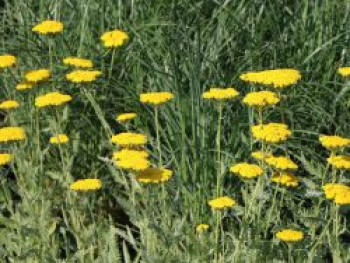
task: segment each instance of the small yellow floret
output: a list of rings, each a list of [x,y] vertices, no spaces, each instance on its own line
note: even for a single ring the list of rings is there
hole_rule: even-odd
[[[217,209],[221,210],[222,209],[229,208],[233,207],[236,203],[232,198],[225,196],[223,197],[221,197],[208,201],[209,206],[213,209]]]
[[[33,83],[26,82],[21,83],[17,84],[16,89],[16,90],[20,91],[24,90],[31,89],[35,86],[34,85]]]
[[[276,237],[281,240],[287,242],[294,242],[301,241],[304,237],[304,236],[303,232],[290,229],[285,229],[276,233]]]
[[[270,143],[280,143],[288,139],[291,135],[291,131],[289,130],[287,125],[280,123],[270,123],[266,124],[256,125],[251,127],[251,131],[254,137],[254,138]]]
[[[1,104],[0,102],[0,109],[4,110],[15,109],[13,108],[18,108],[20,105],[17,101],[13,100],[9,100],[5,101],[4,100]]]
[[[0,142],[5,142],[14,141],[23,140],[26,138],[25,133],[23,128],[19,127],[2,127],[4,128],[0,128]]]
[[[272,70],[267,70],[255,72],[250,72],[242,74],[240,77],[241,80],[258,84],[271,86],[275,88],[284,88],[297,83],[301,78],[301,75],[299,71],[294,69],[276,69]]]
[[[125,113],[117,115],[116,120],[119,122],[125,122],[133,119],[137,116],[136,113]]]
[[[100,189],[102,185],[101,180],[97,179],[82,179],[74,182],[69,186],[70,190],[81,191],[95,190]]]
[[[10,154],[4,153],[0,153],[0,166],[6,165],[7,164],[11,162],[13,158],[14,157]]]
[[[248,178],[254,178],[258,176],[263,174],[263,170],[260,166],[253,164],[245,163],[239,163],[233,166],[231,166],[230,171],[230,172],[235,173],[244,178],[250,179]]]
[[[50,70],[46,69],[40,69],[36,70],[28,71],[24,76],[26,80],[27,81],[31,83],[35,83],[47,80],[49,79],[51,74]]]
[[[276,183],[279,184],[284,185],[290,187],[294,187],[298,186],[299,182],[299,179],[295,176],[293,174],[285,173],[276,173],[271,177],[271,181]]]
[[[342,155],[334,155],[336,156],[332,156],[327,159],[328,163],[335,167],[336,168],[340,169],[349,170],[350,168],[350,156]]]
[[[52,144],[65,144],[69,142],[69,139],[67,135],[65,134],[59,134],[55,136],[52,136],[49,141]]]
[[[74,70],[66,75],[67,80],[68,80],[75,83],[79,83],[90,82],[95,81],[98,77],[102,75],[102,72],[97,70]]]
[[[163,168],[148,168],[144,170],[139,172],[136,176],[136,180],[142,183],[160,183],[168,181],[172,176],[172,174],[173,174],[171,170]]]
[[[258,92],[253,92],[249,93],[244,97],[242,101],[246,104],[250,106],[257,107],[271,106],[276,104],[281,100],[275,92],[267,91],[260,91]]]
[[[350,146],[350,139],[341,137],[339,136],[321,136],[320,135],[319,140],[323,146],[329,149],[334,150],[338,148],[342,148],[345,147]]]
[[[141,146],[147,143],[147,139],[146,135],[130,132],[125,132],[115,135],[113,135],[111,141],[113,142],[111,143],[117,144],[122,147],[139,146]]]
[[[72,100],[72,97],[69,95],[63,94],[59,92],[53,92],[43,95],[39,96],[36,98],[35,99],[35,106],[39,107],[54,106],[58,106],[66,103]]]
[[[125,32],[121,30],[112,30],[114,31],[109,31],[104,33],[101,37],[100,39],[102,40],[105,47],[110,48],[122,46],[129,38],[129,37],[126,32]]]
[[[66,65],[75,66],[73,67],[82,68],[92,68],[93,66],[93,62],[91,60],[77,57],[67,57],[63,59],[63,63]]]
[[[16,65],[17,61],[17,58],[15,56],[11,55],[3,55],[1,56],[0,57],[0,68],[6,68],[11,67],[15,65]]]
[[[341,67],[338,69],[338,72],[341,76],[345,77],[349,77],[350,75],[350,67]]]
[[[172,93],[168,92],[152,92],[148,93],[140,94],[140,102],[147,104],[155,105],[159,105],[163,104],[168,101],[174,98],[174,96]]]
[[[63,30],[63,23],[62,23],[58,21],[51,20],[47,20],[38,24],[32,28],[32,31],[37,33],[45,35],[50,34],[57,34],[62,32]]]
[[[205,99],[221,100],[225,100],[232,99],[238,96],[239,94],[239,92],[235,89],[230,87],[230,88],[223,89],[217,88],[210,88],[210,90],[203,93],[202,97]]]

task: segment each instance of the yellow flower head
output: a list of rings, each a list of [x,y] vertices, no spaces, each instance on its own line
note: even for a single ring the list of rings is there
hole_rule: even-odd
[[[27,82],[35,83],[48,80],[49,79],[51,74],[50,70],[46,69],[40,69],[36,70],[28,71],[24,76]]]
[[[203,233],[204,232],[208,231],[209,227],[209,225],[207,224],[198,224],[196,227],[196,232],[198,235]]]
[[[218,88],[210,88],[209,91],[204,92],[202,96],[204,99],[208,99],[219,100],[219,101],[223,100],[227,100],[232,99],[238,96],[239,94],[239,92],[233,88],[229,87],[231,88],[222,89]]]
[[[110,48],[122,46],[129,38],[129,37],[126,32],[119,30],[113,30],[115,31],[110,31],[106,32],[102,35],[100,39],[102,40],[105,47]]]
[[[350,67],[341,67],[338,69],[338,72],[341,76],[345,77],[349,77],[350,75]]]
[[[123,149],[117,152],[113,153],[113,159],[115,160],[126,159],[131,157],[140,158],[146,158],[150,155],[146,152],[147,151],[141,150]]]
[[[117,121],[120,122],[126,122],[133,119],[137,116],[136,113],[122,113],[124,114],[119,114],[116,118]]]
[[[347,191],[343,192],[342,192],[336,195],[334,199],[334,202],[339,205],[349,205],[350,203],[350,190]]]
[[[69,139],[67,135],[63,134],[59,134],[55,136],[52,136],[49,141],[52,144],[65,144],[69,142]]]
[[[232,207],[236,204],[235,200],[231,199],[230,197],[224,196],[225,197],[221,197],[208,201],[209,206],[213,209],[217,209],[219,210],[227,208],[231,208]]]
[[[131,156],[117,159],[115,162],[116,166],[117,166],[122,169],[132,170],[137,171],[141,171],[146,169],[150,166],[150,162],[146,158],[135,155],[136,156]]]
[[[11,162],[13,158],[14,157],[10,154],[4,153],[0,153],[0,166],[6,165],[7,164]]]
[[[245,162],[243,163],[239,163],[233,166],[231,166],[230,171],[230,172],[235,173],[244,178],[250,179],[248,178],[254,178],[258,176],[263,174],[263,169],[259,166],[254,164],[250,164]]]
[[[147,143],[147,139],[146,135],[130,132],[125,132],[115,135],[113,135],[111,140],[112,142],[113,143],[118,145],[122,147],[139,146],[145,145]]]
[[[146,93],[140,94],[140,100],[142,103],[154,105],[158,105],[163,104],[168,101],[174,98],[174,96],[172,93],[168,92],[149,92],[151,93]]]
[[[276,173],[271,177],[271,181],[275,183],[283,185],[289,187],[294,187],[298,186],[299,182],[299,180],[297,177],[292,174],[286,173]]]
[[[17,62],[17,58],[15,56],[11,55],[1,55],[0,58],[0,68],[6,68],[14,66]]]
[[[322,187],[324,192],[327,199],[334,199],[337,195],[341,193],[350,191],[350,187],[346,185],[342,184],[331,183],[327,183]]]
[[[247,94],[243,99],[243,103],[244,103],[250,106],[257,107],[271,106],[276,104],[281,100],[275,92],[267,91],[259,91],[257,92],[252,92]]]
[[[272,70],[267,70],[255,72],[250,72],[242,74],[240,77],[241,80],[254,83],[271,86],[275,88],[284,88],[297,83],[301,78],[301,75],[299,71],[294,69],[276,69]]]
[[[340,169],[349,170],[350,168],[350,156],[342,155],[335,155],[337,156],[332,156],[327,159],[328,163],[335,167],[336,168]]]
[[[142,183],[162,183],[167,181],[171,178],[173,173],[172,172],[171,170],[163,168],[148,168],[144,170],[139,172],[138,173],[136,176],[136,180]]]
[[[266,124],[256,125],[251,127],[251,131],[253,135],[256,139],[264,141],[268,143],[280,143],[288,139],[291,135],[291,131],[289,130],[287,125],[280,123],[270,123]]]
[[[67,57],[63,59],[63,64],[76,67],[79,68],[92,68],[93,66],[93,62],[91,60],[77,57]]]
[[[23,140],[26,138],[25,133],[23,128],[19,127],[2,127],[4,128],[0,128],[0,142],[7,142],[12,141]]]
[[[265,160],[267,164],[268,164],[276,169],[281,170],[294,170],[298,169],[298,166],[292,160],[287,157],[281,156],[273,156],[275,157],[270,157]]]
[[[67,80],[68,80],[75,83],[91,82],[96,80],[98,77],[102,75],[102,72],[97,70],[74,70],[66,75]]]
[[[287,242],[296,242],[300,241],[304,238],[304,234],[303,232],[290,229],[285,229],[276,233],[276,237],[281,240]]]
[[[345,147],[350,146],[350,139],[341,137],[339,136],[320,136],[319,139],[322,145],[327,148],[333,150]]]
[[[54,106],[58,106],[66,103],[72,100],[72,97],[69,95],[63,94],[59,92],[52,92],[41,96],[38,96],[35,100],[35,106],[40,107]]]
[[[32,29],[32,31],[37,33],[45,35],[52,34],[57,34],[62,32],[63,30],[63,23],[62,23],[58,21],[51,20],[47,20],[35,25]]]
[[[74,182],[70,185],[70,190],[81,191],[95,190],[100,189],[102,185],[101,180],[97,179],[82,179]]]
[[[4,102],[0,103],[0,109],[4,110],[15,109],[13,108],[18,108],[20,105],[17,101],[13,100],[5,100],[7,101],[2,101]]]
[[[267,158],[272,157],[274,156],[270,153],[265,153],[261,151],[255,151],[251,153],[251,156],[256,159],[259,160],[265,160]]]
[[[16,90],[20,91],[24,90],[31,89],[35,86],[34,85],[33,83],[26,82],[21,83],[17,84],[16,89]]]

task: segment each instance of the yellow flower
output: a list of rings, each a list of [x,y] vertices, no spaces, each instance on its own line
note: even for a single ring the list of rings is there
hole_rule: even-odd
[[[221,197],[211,200],[208,202],[209,206],[213,209],[222,209],[229,208],[233,207],[236,203],[235,200],[231,199],[230,197],[224,196],[225,197]]]
[[[17,108],[21,105],[16,101],[14,100],[8,100],[6,101],[2,101],[4,102],[0,103],[0,109],[5,110]]]
[[[142,103],[154,105],[159,105],[164,103],[174,98],[174,96],[172,93],[168,92],[149,92],[151,93],[146,93],[140,94],[140,100]]]
[[[17,84],[16,89],[19,91],[30,89],[31,89],[35,86],[34,85],[33,83],[26,82],[21,83]]]
[[[91,60],[77,57],[67,57],[63,59],[63,63],[66,65],[68,65],[80,68],[92,68],[93,66],[93,62]]]
[[[246,104],[250,106],[257,107],[271,106],[276,104],[281,100],[275,92],[267,91],[260,91],[258,92],[253,92],[249,93],[244,97],[242,101]]]
[[[40,69],[36,70],[28,71],[24,76],[27,82],[35,83],[47,80],[49,79],[51,74],[50,70],[44,69]]]
[[[256,152],[252,152],[251,155],[254,158],[258,160],[265,160],[267,158],[272,157],[274,156],[270,153],[265,153],[261,151],[254,151]]]
[[[341,67],[338,69],[338,72],[341,76],[345,77],[349,77],[350,75],[350,67]]]
[[[136,113],[122,113],[124,114],[119,114],[116,118],[117,121],[121,122],[125,122],[133,119],[137,116]]]
[[[40,107],[54,106],[58,106],[66,103],[72,100],[72,97],[69,95],[63,94],[59,92],[52,92],[41,96],[38,96],[35,100],[35,106]]]
[[[125,32],[121,30],[112,30],[114,31],[109,31],[104,33],[101,37],[100,39],[103,41],[105,47],[110,48],[122,46],[129,38],[129,37],[126,32]]]
[[[287,140],[287,138],[291,136],[291,131],[289,130],[287,125],[280,123],[270,123],[266,124],[256,125],[251,127],[251,131],[253,135],[256,139],[264,141],[268,143],[280,143],[286,140]]]
[[[150,155],[146,152],[147,151],[141,150],[123,149],[117,152],[113,153],[113,159],[115,160],[124,159],[132,157],[141,158],[146,158]]]
[[[17,58],[15,56],[9,55],[1,55],[0,58],[0,68],[5,68],[14,66],[17,62]]]
[[[349,205],[350,203],[350,190],[346,191],[340,193],[335,196],[334,201],[336,204],[341,205]]]
[[[287,173],[277,173],[272,176],[271,181],[276,183],[279,184],[284,185],[290,187],[294,187],[298,186],[299,182],[299,179],[295,176],[291,174]]]
[[[327,159],[328,163],[335,167],[339,169],[343,169],[348,170],[350,169],[350,156],[342,155],[335,155],[337,156],[332,156]]]
[[[222,89],[216,88],[210,88],[210,90],[203,93],[202,96],[205,99],[224,100],[232,99],[238,96],[239,94],[239,92],[233,88],[229,87],[231,88]]]
[[[13,158],[14,157],[10,154],[4,153],[0,153],[0,166],[6,165],[7,164],[11,162]]]
[[[32,31],[37,33],[45,35],[50,34],[54,34],[61,33],[63,30],[63,23],[62,23],[58,21],[51,20],[47,20],[35,25],[32,29]]]
[[[67,135],[63,134],[59,134],[55,136],[52,136],[49,141],[52,144],[64,144],[68,143],[69,139]]]
[[[300,241],[304,238],[304,234],[303,232],[290,229],[285,229],[276,233],[276,237],[281,240],[287,242],[295,242]]]
[[[113,135],[111,141],[113,142],[111,143],[117,144],[122,147],[139,146],[141,146],[147,143],[147,139],[146,135],[130,132],[125,132],[115,135]]]
[[[131,156],[117,159],[116,161],[115,159],[115,164],[120,168],[125,169],[139,171],[147,169],[150,165],[150,163],[146,158],[135,155],[136,156]]]
[[[254,178],[258,176],[263,174],[263,170],[260,166],[253,164],[245,163],[245,162],[243,163],[239,163],[233,166],[231,166],[230,171],[230,172],[235,173],[244,178]]]
[[[24,129],[20,127],[2,127],[4,128],[0,128],[0,142],[5,142],[12,141],[23,140],[26,138],[25,135]]]
[[[346,185],[342,184],[331,183],[327,183],[322,187],[324,191],[325,195],[327,199],[334,199],[337,195],[341,193],[350,191],[350,187]]]
[[[271,86],[275,88],[284,88],[297,83],[301,78],[301,75],[299,71],[294,69],[276,69],[272,70],[267,70],[255,72],[249,72],[241,75],[240,78],[241,80],[254,83]]]
[[[162,168],[148,168],[144,170],[139,172],[138,173],[136,176],[136,180],[142,183],[160,183],[168,181],[172,176],[172,171],[168,169]]]
[[[97,179],[82,179],[74,182],[70,185],[70,190],[81,191],[95,190],[100,189],[102,185],[101,180]]]
[[[74,70],[66,75],[67,80],[68,80],[75,83],[91,82],[96,80],[98,77],[102,75],[102,72],[97,70]]]
[[[198,224],[196,227],[196,233],[199,234],[200,234],[207,231],[209,229],[209,225],[207,224]]]
[[[266,158],[266,163],[272,166],[276,169],[281,170],[296,170],[298,167],[292,160],[287,157],[281,156],[276,156],[272,157]]]
[[[323,146],[329,149],[334,150],[338,148],[342,148],[345,147],[350,146],[350,139],[341,137],[339,136],[321,136],[320,135],[319,140]]]

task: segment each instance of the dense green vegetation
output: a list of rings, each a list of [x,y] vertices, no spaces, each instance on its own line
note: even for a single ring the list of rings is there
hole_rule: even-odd
[[[336,73],[340,66],[350,66],[350,2],[346,0],[301,1],[221,0],[156,0],[152,1],[130,0],[6,0],[1,8],[1,54],[12,54],[18,58],[18,66],[0,71],[0,100],[15,99],[21,103],[20,108],[7,112],[1,110],[1,126],[17,125],[25,128],[27,138],[24,142],[0,143],[0,152],[11,152],[15,158],[11,165],[0,167],[0,262],[118,262],[220,262],[350,262],[349,206],[337,207],[324,197],[321,184],[332,180],[331,170],[326,160],[330,153],[319,142],[319,134],[350,136],[350,81]],[[230,165],[249,160],[254,163],[250,152],[260,149],[260,143],[252,138],[249,127],[258,120],[256,114],[240,101],[244,95],[260,87],[242,82],[238,77],[245,72],[275,68],[293,68],[301,71],[302,79],[297,84],[283,90],[283,102],[264,113],[264,122],[285,122],[294,133],[285,144],[271,147],[276,154],[286,154],[298,164],[299,187],[291,188],[276,185],[265,178],[261,179],[261,187],[255,188],[256,178],[248,182],[229,172]],[[172,178],[164,184],[143,184],[136,181],[132,173],[121,170],[113,164],[112,155],[117,146],[111,144],[111,136],[126,130],[147,134],[147,147],[153,167],[160,163],[174,172]],[[64,77],[71,69],[61,63],[66,56],[78,56],[91,59],[102,75],[98,80],[87,84],[73,84]],[[223,105],[219,164],[217,149],[218,112],[214,104],[203,99],[201,94],[213,86],[223,87],[233,86],[241,94]],[[153,91],[170,91],[176,97],[161,107],[158,118],[162,160],[158,159],[154,107],[140,103],[139,94]],[[64,107],[41,110],[34,106],[34,97],[51,91],[58,91],[71,95],[74,99]],[[26,91],[15,90],[27,70],[51,67],[51,80]],[[237,205],[222,212],[213,212],[207,202],[216,196],[216,185],[219,166],[223,172],[221,184],[225,195],[235,198]],[[113,51],[104,47],[100,39],[103,32],[120,28],[127,32],[130,38],[127,44]],[[46,19],[58,20],[64,24],[64,32],[51,37],[39,35],[31,31],[33,26]],[[69,190],[69,185],[74,179],[97,178],[102,180],[102,188],[96,191],[76,192]],[[306,237],[300,242],[289,245],[275,238],[275,233],[284,227],[302,230]],[[70,137],[69,144],[58,147],[48,143],[50,136],[57,133],[57,128]],[[124,112],[137,112],[137,118],[128,126],[118,123],[114,116]],[[349,185],[349,171],[338,172],[337,182]],[[195,227],[201,223],[209,224],[209,230],[198,235]],[[248,202],[250,209],[246,217]]]

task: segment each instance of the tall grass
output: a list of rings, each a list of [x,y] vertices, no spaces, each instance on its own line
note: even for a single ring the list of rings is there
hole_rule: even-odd
[[[349,84],[335,73],[339,66],[349,65],[350,27],[350,4],[347,0],[301,1],[280,0],[276,1],[208,1],[71,0],[51,1],[17,0],[3,2],[1,9],[1,54],[9,53],[19,57],[18,67],[1,72],[1,100],[10,98],[20,100],[22,107],[4,116],[1,126],[8,126],[10,122],[25,127],[28,139],[23,143],[0,145],[2,151],[10,151],[16,156],[13,165],[0,169],[0,257],[2,262],[118,262],[212,262],[216,255],[219,262],[332,262],[346,262],[350,261],[349,244],[349,210],[346,206],[339,211],[336,230],[329,210],[334,208],[324,198],[321,189],[324,175],[328,183],[332,179],[326,163],[327,151],[319,145],[318,134],[339,134],[350,137]],[[242,96],[255,88],[242,82],[237,78],[242,72],[291,66],[302,71],[302,82],[284,91],[285,98],[280,106],[266,111],[265,120],[281,122],[281,108],[286,122],[293,129],[293,136],[287,143],[287,154],[300,165],[297,175],[303,180],[298,189],[285,189],[268,182],[258,188],[248,221],[242,222],[246,215],[244,204],[249,202],[246,183],[226,171],[230,165],[250,158],[251,151],[259,147],[251,138],[249,128],[257,116],[238,100],[225,104],[222,110],[220,138],[217,138],[218,113],[213,105],[201,99],[202,93],[211,86],[235,86]],[[127,129],[114,120],[116,113],[136,111],[139,117],[129,129],[147,134],[150,139],[147,148],[154,164],[161,163],[175,172],[173,178],[163,186],[141,184],[112,164],[110,135]],[[69,71],[61,64],[64,56],[79,56],[91,58],[104,76],[83,88],[67,82],[64,75]],[[218,164],[223,172],[221,186],[223,193],[236,199],[239,205],[221,214],[218,252],[215,235],[216,216],[206,202],[216,196]],[[35,109],[34,96],[53,90],[57,90],[73,95],[74,101],[56,112]],[[19,92],[14,89],[26,70],[49,67],[51,58],[54,78],[28,92]],[[66,25],[63,34],[54,37],[50,54],[47,38],[31,33],[32,26],[48,18],[59,20]],[[124,29],[130,36],[130,42],[115,53],[104,48],[98,39],[104,32],[115,28]],[[175,93],[175,99],[162,107],[155,117],[153,108],[140,104],[138,94],[150,91],[169,91]],[[274,233],[285,226],[302,229],[307,236],[303,242],[289,247],[275,238]],[[100,192],[74,193],[67,189],[72,181],[81,178],[99,178],[104,182]],[[70,136],[70,144],[61,150],[47,143],[57,127]],[[208,223],[212,229],[198,237],[194,228],[200,223]],[[158,154],[157,134],[159,134],[162,155]],[[349,184],[348,171],[343,176],[343,183]],[[156,116],[158,121],[158,131],[153,123]],[[216,146],[220,140],[219,156]]]

